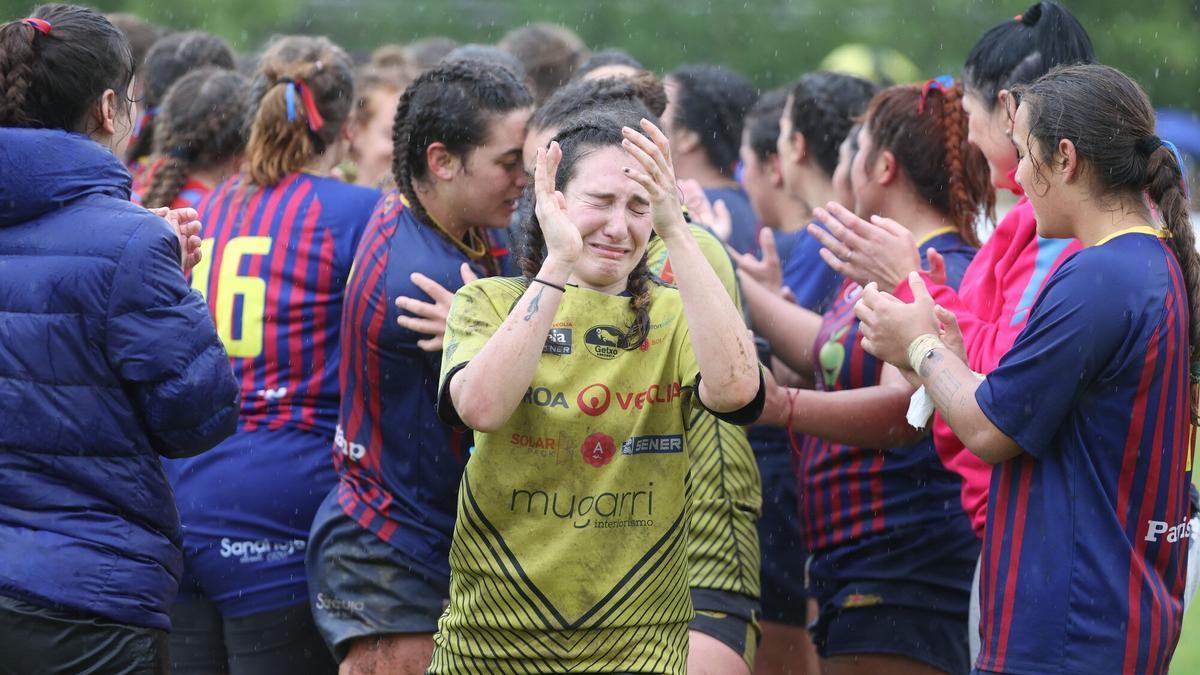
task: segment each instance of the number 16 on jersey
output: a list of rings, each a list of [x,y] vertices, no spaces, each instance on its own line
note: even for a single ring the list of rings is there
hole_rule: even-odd
[[[231,239],[225,244],[218,269],[213,321],[230,357],[253,358],[260,356],[263,350],[263,327],[266,296],[266,281],[258,276],[239,274],[244,258],[269,254],[273,240],[265,236],[244,236]],[[207,297],[215,242],[212,238],[201,241],[202,260],[193,270],[191,286]],[[242,297],[240,317],[234,318],[235,299],[238,295]],[[232,331],[235,325],[241,326],[239,336],[235,338]]]

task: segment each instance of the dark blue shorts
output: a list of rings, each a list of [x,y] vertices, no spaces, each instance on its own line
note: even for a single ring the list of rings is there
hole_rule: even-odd
[[[852,654],[891,654],[907,657],[956,675],[970,672],[968,625],[970,591],[979,544],[964,517],[947,523],[895,530],[813,555],[809,566],[808,589],[819,605],[819,617],[809,628],[819,655],[824,658]]]
[[[392,634],[434,634],[437,629],[437,623],[449,602],[449,577],[441,578],[416,565],[394,547],[347,516],[340,507],[335,488],[322,504],[314,520],[306,562],[312,611],[318,630],[339,661],[345,657],[353,640],[362,637]]]
[[[760,613],[758,600],[741,594],[724,591],[692,588],[691,597],[696,614],[688,629],[705,634],[721,642],[738,654],[752,671],[757,650],[762,634],[758,619]]]
[[[761,552],[761,604],[763,620],[800,627],[807,625],[806,610],[808,597],[804,580],[804,567],[809,553],[802,542],[797,506],[797,488],[786,431],[766,428],[752,428],[750,435],[762,481],[762,514],[757,523]]]

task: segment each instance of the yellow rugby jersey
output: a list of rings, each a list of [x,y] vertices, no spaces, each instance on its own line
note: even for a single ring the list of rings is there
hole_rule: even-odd
[[[761,477],[744,428],[717,419],[701,407],[693,408],[686,439],[692,459],[691,471],[693,506],[689,529],[688,556],[691,587],[733,592],[756,598],[760,596],[760,549],[756,524],[761,511]],[[742,306],[734,267],[721,241],[707,229],[692,223],[690,229],[701,250],[740,311]],[[665,244],[655,236],[648,245],[647,258],[651,271],[671,284],[674,280]]]
[[[633,317],[628,298],[568,286],[542,350],[537,372],[521,405],[500,431],[475,434],[476,448],[463,473],[451,554],[451,604],[440,621],[430,673],[495,672],[621,672],[684,673],[686,665],[687,625],[692,618],[686,553],[689,457],[683,435],[698,371],[678,291],[653,284],[649,335],[640,348],[626,351],[615,346]],[[441,381],[477,354],[527,288],[524,279],[489,278],[469,284],[457,292],[447,323]]]

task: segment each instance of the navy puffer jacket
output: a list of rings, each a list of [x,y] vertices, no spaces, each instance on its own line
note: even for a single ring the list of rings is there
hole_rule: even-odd
[[[59,605],[124,624],[166,629],[181,570],[178,513],[158,458],[194,455],[213,446],[236,429],[239,389],[202,297],[189,289],[179,265],[180,245],[169,223],[130,203],[130,176],[109,150],[81,135],[58,131],[0,128],[0,594],[47,606]]]

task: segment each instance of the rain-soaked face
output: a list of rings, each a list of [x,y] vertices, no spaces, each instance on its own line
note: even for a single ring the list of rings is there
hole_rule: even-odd
[[[991,175],[991,181],[996,188],[1010,189],[1014,186],[1008,176],[1017,165],[1017,157],[1011,141],[1012,123],[1011,113],[1006,104],[1011,99],[1006,94],[989,110],[977,91],[967,89],[963,98],[963,107],[968,116],[968,140],[981,150],[987,161]]]
[[[483,144],[472,149],[464,158],[462,171],[456,176],[454,203],[459,207],[462,221],[473,227],[503,228],[509,225],[528,180],[522,159],[522,150],[525,139],[525,129],[532,111],[529,107],[492,116],[489,120],[487,134]]]
[[[1016,110],[1011,139],[1017,158],[1015,181],[1024,191],[1035,213],[1038,234],[1044,237],[1059,238],[1073,236],[1068,227],[1063,224],[1066,220],[1064,210],[1072,207],[1062,199],[1062,186],[1047,163],[1042,160],[1044,156],[1040,142],[1030,134],[1028,105],[1023,104]]]
[[[643,256],[652,230],[649,196],[644,188],[624,173],[623,168],[638,166],[636,160],[620,146],[613,145],[588,150],[577,160],[568,183],[560,188],[565,198],[567,215],[579,230],[583,243],[583,249],[572,274],[574,281],[583,287],[610,293],[618,293],[625,290],[629,276]]]

